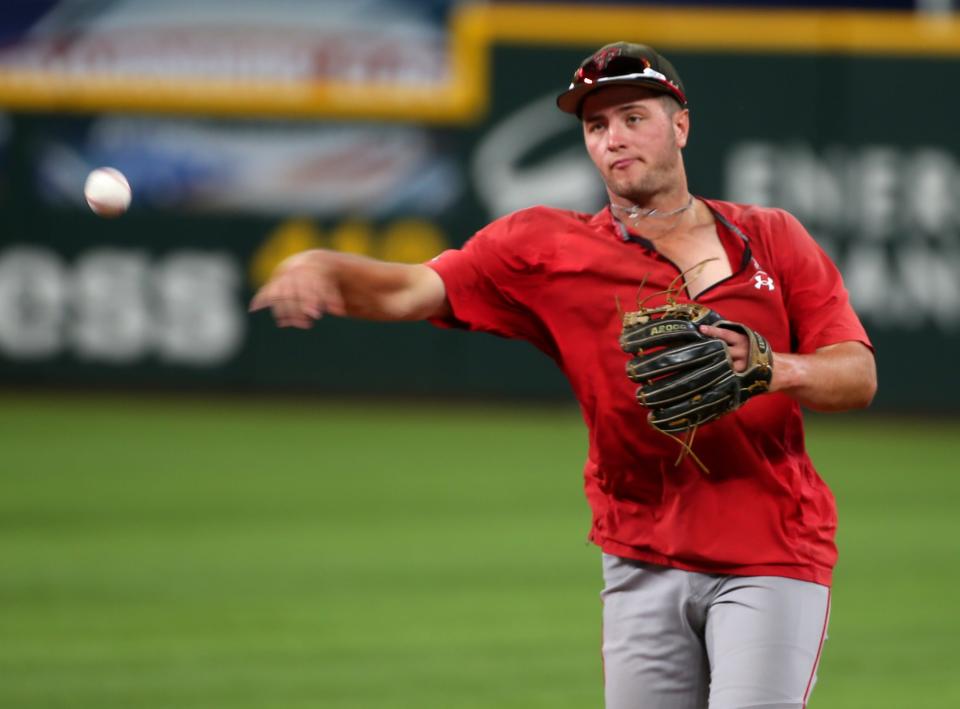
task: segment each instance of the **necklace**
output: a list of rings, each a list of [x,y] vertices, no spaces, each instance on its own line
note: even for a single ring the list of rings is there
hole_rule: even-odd
[[[624,207],[611,202],[611,208],[622,213],[629,218],[633,220],[637,220],[645,218],[655,218],[660,219],[672,217],[682,213],[690,209],[694,203],[694,196],[691,194],[687,203],[683,206],[667,212],[662,212],[656,208],[646,210],[642,209],[636,205],[632,205],[628,207]]]

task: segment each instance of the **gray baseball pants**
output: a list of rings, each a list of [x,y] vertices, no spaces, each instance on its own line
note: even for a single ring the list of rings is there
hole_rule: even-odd
[[[830,589],[823,585],[775,576],[748,577],[701,574],[631,560],[604,554],[603,643],[606,709],[803,709],[812,688],[829,617]]]

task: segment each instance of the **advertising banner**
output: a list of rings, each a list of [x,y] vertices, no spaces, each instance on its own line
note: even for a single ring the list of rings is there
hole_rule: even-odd
[[[5,41],[0,46],[0,102],[10,106],[62,110],[124,110],[231,115],[378,117],[390,119],[449,120],[473,109],[478,92],[453,79],[454,71],[469,72],[459,57],[470,49],[469,33],[461,31],[456,53],[448,44],[453,0],[357,0],[349,3],[336,0],[164,0],[117,0],[107,3],[82,0],[40,0],[3,15]]]

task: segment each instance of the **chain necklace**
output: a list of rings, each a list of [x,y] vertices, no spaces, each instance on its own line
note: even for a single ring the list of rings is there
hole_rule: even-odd
[[[653,218],[662,219],[672,217],[682,213],[690,209],[694,203],[694,196],[691,194],[687,203],[683,206],[667,212],[662,212],[656,208],[645,210],[635,205],[624,207],[611,202],[611,208],[615,211],[619,211],[631,220],[637,220],[647,218]]]

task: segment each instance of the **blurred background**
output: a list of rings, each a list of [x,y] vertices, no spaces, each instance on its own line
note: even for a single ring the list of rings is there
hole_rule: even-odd
[[[960,706],[958,622],[950,601],[958,554],[960,291],[960,103],[954,95],[960,62],[960,16],[951,0],[792,3],[460,2],[452,0],[3,0],[0,26],[0,707],[600,707],[598,553],[583,543],[590,520],[579,487],[586,438],[566,383],[542,355],[526,345],[413,324],[387,325],[327,320],[310,332],[278,331],[266,314],[247,315],[247,301],[282,257],[314,245],[407,262],[425,261],[504,213],[536,203],[592,212],[604,204],[603,187],[582,148],[579,124],[553,106],[581,59],[603,43],[622,39],[650,43],[672,58],[690,95],[693,130],[685,158],[692,189],[698,195],[782,207],[794,212],[835,259],[878,351],[880,391],[870,413],[811,418],[807,437],[817,466],[837,495],[842,522],[831,634],[812,707],[914,708]],[[121,169],[133,185],[133,206],[119,219],[92,215],[81,193],[87,172],[104,164]]]

